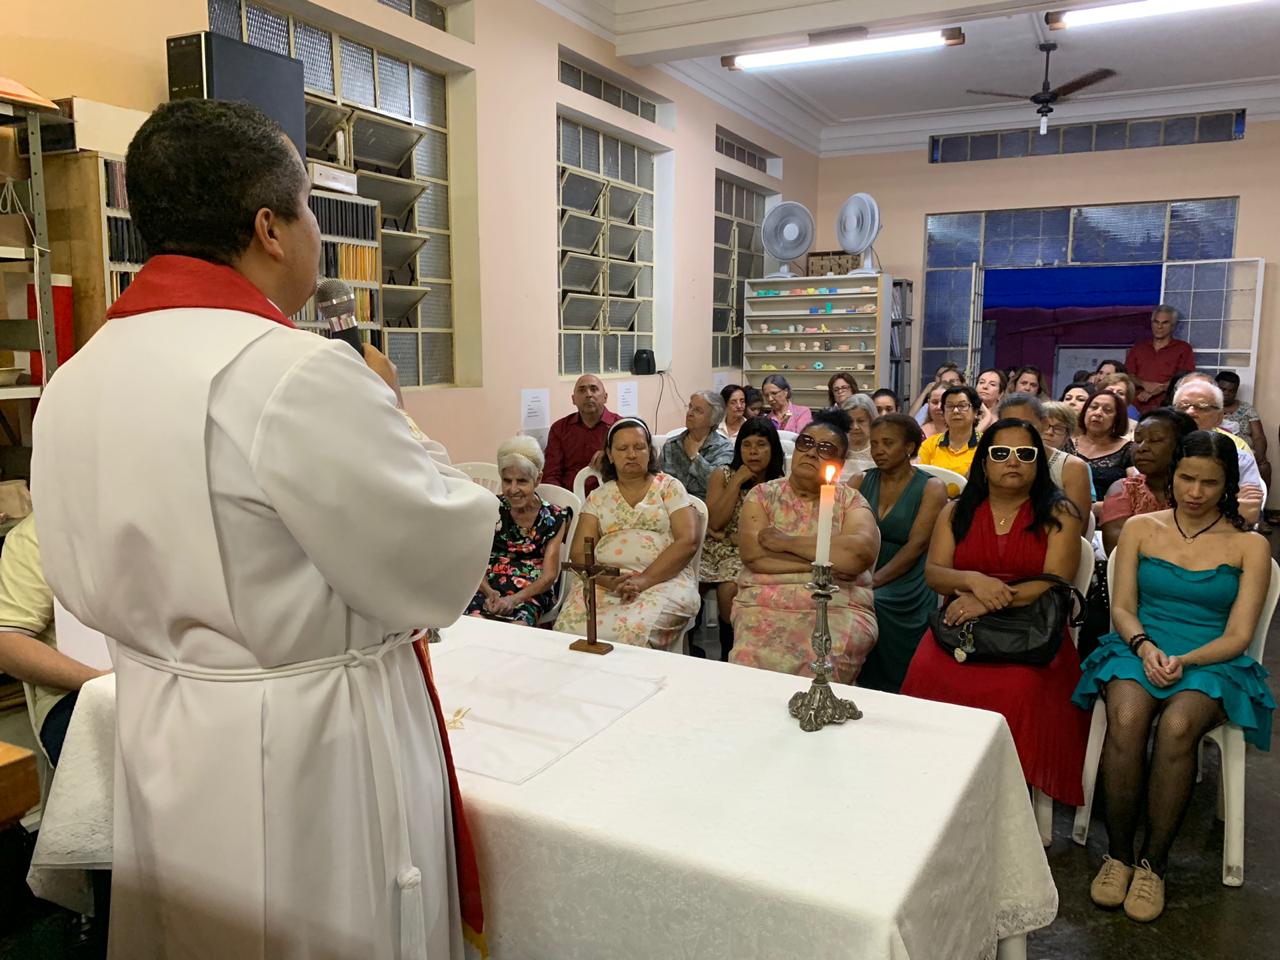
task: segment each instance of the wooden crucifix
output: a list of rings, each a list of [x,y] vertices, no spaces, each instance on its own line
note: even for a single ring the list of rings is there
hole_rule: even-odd
[[[602,576],[620,577],[621,572],[618,567],[597,564],[595,554],[595,539],[586,537],[584,544],[586,563],[580,564],[571,562],[563,564],[564,568],[574,571],[582,581],[587,615],[587,637],[573,642],[570,646],[571,650],[601,655],[611,652],[613,645],[597,640],[596,579]]]

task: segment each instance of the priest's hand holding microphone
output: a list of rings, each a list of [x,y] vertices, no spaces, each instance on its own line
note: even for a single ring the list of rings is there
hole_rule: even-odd
[[[346,342],[390,388],[395,395],[397,407],[404,407],[396,367],[384,353],[361,339],[355,307],[355,295],[349,284],[340,279],[323,279],[318,285],[315,294],[317,314],[320,321],[326,325],[328,338]]]

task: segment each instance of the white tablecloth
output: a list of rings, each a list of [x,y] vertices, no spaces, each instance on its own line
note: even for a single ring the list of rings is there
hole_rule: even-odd
[[[522,785],[460,772],[480,859],[489,945],[495,960],[834,958],[845,960],[963,960],[992,955],[997,941],[1047,925],[1056,913],[1057,899],[1011,737],[999,715],[843,687],[867,714],[861,720],[809,734],[786,714],[787,698],[806,683],[797,678],[621,645],[600,663],[613,673],[667,677],[663,689]],[[448,689],[449,652],[466,643],[577,663],[589,655],[570,652],[564,635],[467,619],[444,631],[444,643],[432,647],[439,685]],[[110,783],[77,772],[89,769],[65,758],[50,798],[32,873],[45,869],[52,850],[66,867],[76,856],[60,837],[68,820],[60,808],[110,801]],[[101,711],[83,717],[78,705],[65,751],[111,749],[112,735],[77,736],[77,727],[104,724]],[[83,862],[96,863],[110,843],[109,835],[81,835]]]

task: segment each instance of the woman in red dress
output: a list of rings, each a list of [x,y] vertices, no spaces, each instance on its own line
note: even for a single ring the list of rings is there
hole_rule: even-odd
[[[1081,522],[1076,509],[1052,483],[1042,441],[1036,429],[1027,421],[1005,417],[984,433],[976,450],[968,484],[958,500],[942,509],[933,533],[926,569],[928,586],[949,599],[943,616],[947,623],[961,623],[998,609],[1028,605],[1050,586],[1042,581],[1008,587],[1007,581],[1045,572],[1073,580],[1079,563]],[[999,712],[1007,719],[1028,784],[1058,800],[1077,807],[1083,803],[1081,777],[1090,716],[1070,702],[1081,673],[1076,648],[1066,637],[1052,663],[1042,667],[1008,663],[959,663],[939,646],[928,631],[917,649],[901,689],[902,694]]]

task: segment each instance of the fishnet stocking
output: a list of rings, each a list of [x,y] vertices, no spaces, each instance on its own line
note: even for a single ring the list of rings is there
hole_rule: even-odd
[[[1126,864],[1147,858],[1157,874],[1164,875],[1171,846],[1184,818],[1195,777],[1198,741],[1226,718],[1219,702],[1197,691],[1182,691],[1163,701],[1155,699],[1136,681],[1114,680],[1105,688],[1108,729],[1101,760],[1110,856]],[[1134,845],[1138,820],[1146,794],[1146,836],[1140,856],[1134,859]],[[1152,723],[1158,712],[1159,718],[1148,772],[1147,749]]]

